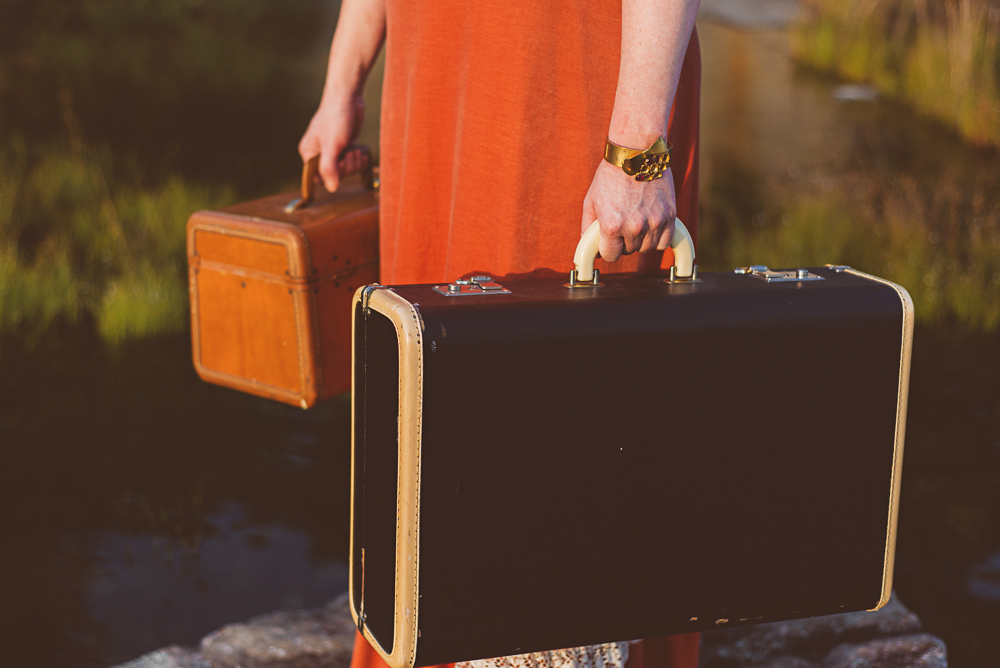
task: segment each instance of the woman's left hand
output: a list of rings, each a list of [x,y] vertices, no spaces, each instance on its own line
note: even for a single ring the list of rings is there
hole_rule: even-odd
[[[585,232],[595,220],[600,221],[600,237],[599,248],[602,259],[608,262],[615,262],[622,254],[641,253],[657,250],[664,250],[668,247],[673,231],[676,214],[676,197],[671,171],[666,171],[661,178],[651,181],[639,182],[624,173],[622,169],[602,160],[585,199],[581,231]]]

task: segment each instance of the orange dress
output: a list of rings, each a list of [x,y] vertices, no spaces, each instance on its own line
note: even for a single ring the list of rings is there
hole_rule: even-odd
[[[387,0],[387,38],[381,126],[381,281],[385,284],[444,282],[477,272],[498,276],[547,268],[568,273],[579,237],[584,199],[602,157],[614,101],[620,60],[621,0],[432,0]],[[677,194],[677,213],[696,239],[698,208],[698,134],[701,67],[697,33],[693,34],[685,59],[666,137],[673,145],[672,168]],[[698,633],[642,641],[631,646],[626,668],[696,668]],[[671,252],[627,255],[612,265],[597,261],[602,273],[628,271],[655,272],[672,264]],[[358,635],[351,668],[387,668],[374,649]]]
[[[621,0],[435,0],[427,2],[387,0],[387,42],[381,125],[381,278],[385,284],[444,282],[475,272],[498,276],[546,268],[569,272],[579,236],[584,200],[602,156],[613,107],[620,62]],[[671,165],[677,191],[678,216],[696,235],[697,207],[700,53],[695,33],[685,57],[667,138],[674,146]],[[670,252],[627,256],[613,265],[597,264],[602,271],[654,271],[673,262]]]

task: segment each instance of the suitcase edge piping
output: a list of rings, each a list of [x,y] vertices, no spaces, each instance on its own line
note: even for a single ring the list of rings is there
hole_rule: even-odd
[[[892,288],[900,298],[902,309],[902,324],[900,358],[900,364],[892,473],[884,565],[881,596],[876,606],[869,610],[873,612],[885,606],[890,600],[892,589],[901,479],[901,474],[904,446],[912,345],[914,326],[914,309],[913,302],[907,290],[899,285],[873,275],[853,269],[847,269],[846,273],[877,282]]]
[[[357,289],[353,302],[355,311],[359,301],[365,309],[371,309],[390,319],[395,326],[399,345],[399,419],[398,436],[399,452],[396,527],[396,556],[394,625],[392,651],[387,654],[365,625],[359,623],[353,587],[353,573],[349,574],[349,593],[351,614],[359,630],[390,668],[412,668],[415,663],[418,636],[420,480],[422,393],[423,387],[422,328],[419,314],[413,305],[391,290],[377,286],[367,286]],[[354,555],[354,443],[356,427],[352,410],[352,470],[350,555]],[[354,383],[354,342],[352,336],[352,388]]]

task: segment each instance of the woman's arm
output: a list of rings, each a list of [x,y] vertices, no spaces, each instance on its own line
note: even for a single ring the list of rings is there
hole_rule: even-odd
[[[384,40],[386,15],[385,0],[343,0],[331,49],[325,85],[320,105],[299,145],[299,152],[304,162],[316,155],[320,155],[319,173],[327,189],[332,192],[338,187],[340,178],[336,159],[347,145],[356,138],[361,127],[364,115],[363,89],[369,71],[376,58]],[[351,170],[356,165],[342,164],[340,169]]]
[[[608,138],[618,145],[640,149],[649,148],[660,135],[666,138],[669,116],[678,84],[683,60],[694,25],[700,0],[623,0],[621,60],[618,82]],[[676,203],[672,174],[668,170],[661,179],[640,182],[602,159],[584,203],[583,232],[597,219],[601,224],[600,252],[603,259],[613,263],[623,253],[663,250],[668,246],[676,213]]]

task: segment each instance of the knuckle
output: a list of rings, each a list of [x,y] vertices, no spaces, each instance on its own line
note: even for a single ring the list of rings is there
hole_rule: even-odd
[[[645,218],[640,216],[632,216],[629,220],[625,227],[625,230],[628,238],[637,238],[643,235],[647,228],[647,222]]]
[[[655,207],[655,208],[650,217],[650,225],[651,229],[659,229],[666,226],[668,219],[666,207],[662,206]]]
[[[621,216],[615,213],[606,215],[600,218],[601,222],[602,230],[613,235],[621,235],[623,229],[624,221]]]

